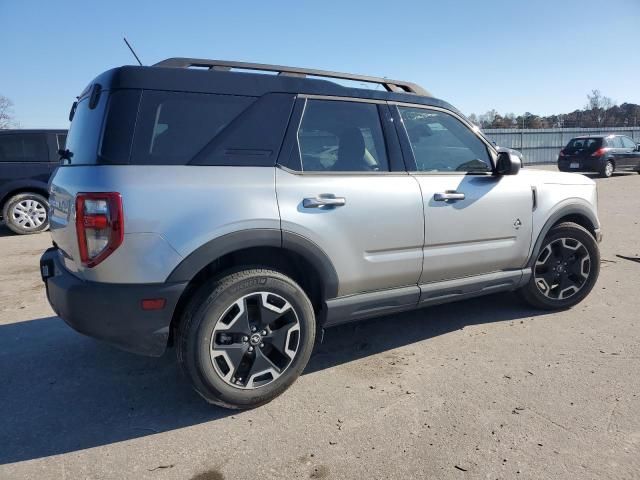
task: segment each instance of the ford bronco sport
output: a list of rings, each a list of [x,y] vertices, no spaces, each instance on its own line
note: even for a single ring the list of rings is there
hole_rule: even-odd
[[[210,402],[232,408],[247,408],[266,403],[287,389],[306,367],[319,329],[347,322],[496,292],[517,291],[531,305],[545,309],[564,309],[583,301],[598,279],[600,226],[596,213],[596,183],[580,174],[525,170],[514,153],[494,148],[455,108],[414,84],[386,79],[270,65],[176,58],[148,67],[127,66],[110,70],[93,80],[72,107],[67,150],[50,186],[52,247],[41,256],[41,271],[51,306],[73,329],[136,353],[158,356],[171,344],[176,346],[178,361],[197,392]],[[376,84],[381,90],[344,86],[347,81]]]

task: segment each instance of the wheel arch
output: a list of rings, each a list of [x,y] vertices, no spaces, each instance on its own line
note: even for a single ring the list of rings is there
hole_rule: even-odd
[[[49,196],[48,185],[40,182],[21,182],[19,183],[13,183],[6,186],[0,194],[0,216],[5,204],[9,199],[18,194],[27,193],[35,193],[44,196],[47,200]]]
[[[599,223],[595,213],[589,207],[577,203],[564,206],[557,210],[547,219],[536,240],[526,267],[532,267],[540,251],[544,239],[550,230],[556,225],[565,222],[573,222],[585,228],[596,240],[598,239]]]
[[[337,297],[338,287],[338,278],[335,268],[326,253],[312,241],[298,234],[274,229],[256,229],[239,231],[221,236],[203,245],[187,256],[173,271],[167,279],[167,283],[180,282],[189,282],[176,306],[171,320],[170,337],[171,342],[185,307],[200,285],[211,279],[244,268],[261,267],[275,270],[289,276],[299,284],[309,297],[317,313],[324,312],[325,300]]]

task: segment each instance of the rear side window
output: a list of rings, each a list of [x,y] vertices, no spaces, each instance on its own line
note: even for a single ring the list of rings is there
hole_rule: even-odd
[[[46,135],[42,134],[8,134],[4,135],[0,135],[0,162],[49,162],[48,151],[46,139]]]
[[[636,147],[636,145],[630,138],[626,137],[622,136],[624,137],[620,137],[624,148],[631,148],[635,149]]]
[[[609,147],[616,148],[623,148],[623,144],[621,138],[622,137],[608,137],[607,139],[607,143]]]
[[[144,91],[142,97],[134,138],[134,144],[131,161],[134,164],[153,164],[157,165],[186,164],[219,134],[242,112],[256,99],[251,97],[224,95],[155,91]]]
[[[357,102],[325,100],[308,100],[304,111],[304,115],[298,133],[298,139],[303,171],[322,172],[357,172],[388,171],[389,169],[383,133],[377,105]]]
[[[57,143],[58,149],[65,149],[66,143],[67,134],[58,134],[57,137]]]

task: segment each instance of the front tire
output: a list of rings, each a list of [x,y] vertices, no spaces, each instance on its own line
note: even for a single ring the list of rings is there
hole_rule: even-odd
[[[208,402],[228,408],[241,409],[253,408],[269,402],[285,391],[300,375],[308,362],[315,340],[316,325],[313,307],[304,291],[290,278],[276,271],[256,269],[237,272],[204,284],[194,295],[185,310],[178,329],[177,354],[179,363],[195,389]]]
[[[528,283],[517,292],[527,303],[536,308],[551,310],[569,308],[579,303],[590,293],[598,278],[600,266],[600,254],[596,240],[586,229],[579,225],[571,222],[565,222],[552,227],[545,238],[532,269],[532,274]]]
[[[42,195],[34,193],[21,193],[13,196],[4,204],[2,215],[8,228],[15,233],[24,235],[37,233],[45,231],[49,228],[49,215],[48,217],[49,205],[47,199]]]

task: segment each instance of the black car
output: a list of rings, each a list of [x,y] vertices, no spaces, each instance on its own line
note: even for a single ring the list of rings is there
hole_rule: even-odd
[[[0,216],[11,230],[19,234],[37,233],[48,229],[49,224],[48,213],[48,180],[59,163],[58,150],[65,147],[67,130],[0,130]]]
[[[558,159],[558,167],[560,171],[583,172],[596,172],[605,177],[610,177],[614,171],[635,171],[640,173],[640,144],[636,144],[631,138],[623,135],[593,135],[572,138],[565,148],[560,151]]]

